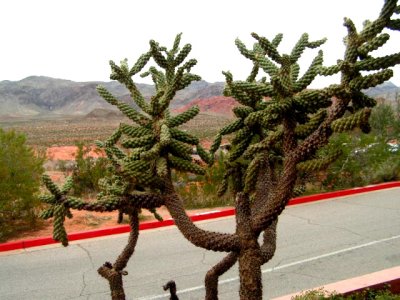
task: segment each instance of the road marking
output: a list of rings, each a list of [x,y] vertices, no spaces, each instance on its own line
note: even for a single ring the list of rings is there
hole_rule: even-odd
[[[363,248],[367,247],[386,242],[400,238],[400,235],[396,235],[388,238],[373,241],[355,246],[342,249],[313,257],[274,267],[262,270],[263,274],[272,272],[298,265],[328,257]],[[147,296],[139,298],[139,300],[149,300],[160,299],[171,296],[166,293],[164,294]],[[177,294],[183,294],[195,291],[205,289],[204,285],[193,287],[184,289],[177,292]],[[219,285],[227,284],[228,283],[239,280],[238,276],[219,281]]]

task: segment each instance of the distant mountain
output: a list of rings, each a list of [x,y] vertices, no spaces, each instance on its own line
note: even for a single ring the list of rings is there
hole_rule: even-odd
[[[104,110],[115,110],[116,108],[109,104],[100,97],[96,90],[96,86],[100,84],[105,86],[111,93],[121,100],[130,103],[129,91],[123,86],[116,81],[110,82],[77,82],[41,76],[32,76],[19,81],[0,81],[0,116],[28,116],[57,115],[86,115],[97,109]],[[192,84],[184,90],[178,92],[172,103],[172,108],[181,106],[186,104],[193,99],[222,95],[224,83],[208,83],[204,81],[200,81]],[[150,98],[154,92],[154,86],[146,84],[137,84],[138,88],[145,98]]]
[[[97,82],[92,82],[80,83],[66,80],[44,77],[32,76],[19,81],[4,81],[0,82],[0,115],[19,116],[30,116],[51,114],[70,115],[83,115],[88,113],[97,108],[109,109],[112,107],[99,97],[96,90]],[[113,83],[104,83],[115,95],[124,97],[128,93]]]
[[[217,96],[213,96],[209,98],[205,98],[196,99],[185,105],[173,111],[179,113],[185,111],[191,107],[195,105],[199,106],[201,112],[206,114],[213,115],[220,115],[228,117],[233,117],[234,115],[232,110],[234,107],[239,105],[237,101],[231,97]]]
[[[195,99],[204,99],[209,98],[215,96],[222,96],[225,83],[223,82],[209,83],[205,81],[198,81],[193,83],[185,89],[178,92],[174,100],[171,104],[172,104],[172,108],[176,108],[189,103],[190,102]]]
[[[400,87],[397,86],[391,82],[386,82],[373,88],[368,89],[364,91],[368,96],[375,98],[382,98],[388,101],[395,101],[396,99],[400,94]]]
[[[116,81],[108,82],[78,82],[41,76],[31,76],[19,81],[0,81],[0,117],[33,117],[65,115],[94,117],[98,116],[110,116],[115,115],[116,108],[105,101],[99,96],[95,87],[100,84],[105,86],[111,93],[121,100],[128,103],[132,103],[127,89]],[[202,112],[212,114],[232,115],[231,109],[235,104],[234,99],[221,96],[223,95],[224,82],[209,83],[205,81],[198,81],[193,83],[185,89],[178,92],[171,104],[172,110],[178,110],[183,107],[189,107],[195,104],[199,105]],[[396,93],[400,94],[400,88],[389,82],[366,91],[367,95],[377,98],[395,99]],[[145,98],[149,99],[154,93],[154,86],[146,84],[136,84]],[[115,111],[111,115],[107,115],[109,111]]]
[[[107,109],[97,108],[84,116],[88,119],[105,118],[109,119],[112,118],[119,118],[119,119],[123,117],[123,113],[118,110],[113,110]]]

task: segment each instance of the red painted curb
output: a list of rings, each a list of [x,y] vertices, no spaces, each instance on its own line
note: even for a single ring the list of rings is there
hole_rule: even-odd
[[[400,187],[400,181],[391,182],[351,189],[312,195],[294,198],[290,200],[289,205],[295,205],[329,199],[339,197],[374,191],[396,187]],[[73,241],[78,240],[98,237],[116,234],[126,233],[130,231],[130,227],[127,225],[120,226],[73,233],[68,234],[69,241]],[[0,252],[15,250],[58,243],[50,237],[42,237],[40,238],[11,242],[0,244]],[[231,208],[222,210],[211,211],[190,216],[192,221],[199,221],[235,215],[235,210]],[[174,221],[171,219],[161,221],[154,221],[144,222],[139,225],[139,230],[143,230],[152,229],[174,225]]]
[[[395,294],[400,292],[400,280],[399,276],[400,272],[400,266],[390,268],[352,278],[347,279],[333,283],[328,284],[319,287],[308,289],[309,291],[322,289],[322,290],[330,292],[334,292],[344,296],[348,296],[366,289],[373,289],[375,290],[384,288],[388,285],[390,285],[389,290]],[[303,294],[303,292],[298,292],[290,294],[271,299],[274,300],[290,300],[299,295]]]
[[[395,182],[391,182],[372,185],[345,190],[342,190],[311,195],[299,197],[291,199],[288,205],[294,205],[323,200],[327,200],[333,198],[345,196],[374,191],[391,188],[400,187],[400,180]]]
[[[68,240],[71,241],[98,237],[111,235],[125,233],[130,231],[129,225],[121,225],[123,226],[110,227],[108,228],[85,231],[68,234]],[[0,252],[23,249],[33,247],[59,243],[50,237],[41,237],[39,238],[11,242],[0,244]],[[198,221],[217,218],[235,215],[234,209],[228,207],[228,209],[212,211],[197,214],[190,216],[192,221]],[[154,221],[144,222],[139,224],[139,230],[145,230],[152,229],[174,225],[174,221],[171,219],[160,221]]]

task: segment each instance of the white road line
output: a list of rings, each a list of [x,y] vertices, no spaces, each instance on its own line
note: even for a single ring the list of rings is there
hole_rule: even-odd
[[[396,235],[391,237],[379,240],[372,241],[367,243],[331,252],[317,256],[301,260],[286,264],[275,267],[262,270],[263,275],[264,274],[302,264],[313,261],[328,257],[347,252],[367,247],[386,242],[400,238],[400,235]],[[160,299],[171,296],[168,293],[162,294],[142,297],[138,300],[149,300]],[[177,292],[177,294],[182,294],[204,289],[204,285],[193,287],[184,289]],[[239,276],[219,281],[219,285],[228,283],[239,280]]]

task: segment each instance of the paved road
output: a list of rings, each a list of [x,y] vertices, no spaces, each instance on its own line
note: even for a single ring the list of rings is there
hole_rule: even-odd
[[[381,191],[291,207],[287,208],[281,217],[278,229],[278,250],[273,260],[263,266],[264,295],[266,299],[372,272],[400,265],[400,187]],[[107,282],[98,275],[96,270],[104,261],[113,261],[122,248],[127,238],[127,234],[99,239],[78,241],[66,248],[58,246],[49,246],[0,255],[0,299],[7,300],[86,299],[95,300],[110,299]],[[140,236],[136,252],[128,267],[129,275],[125,277],[125,285],[128,299],[168,299],[160,287],[170,279],[175,280],[181,293],[180,299],[204,299],[203,279],[205,272],[224,255],[220,253],[208,252],[193,246],[181,237],[174,227],[162,229],[143,231]],[[220,287],[220,299],[237,299],[238,282],[236,268],[223,275]],[[233,228],[233,217],[205,222],[199,225],[205,228],[230,232]]]

